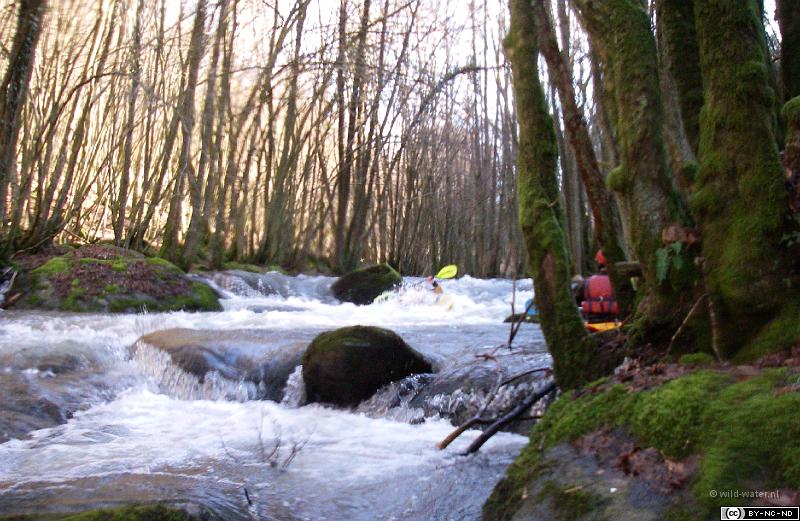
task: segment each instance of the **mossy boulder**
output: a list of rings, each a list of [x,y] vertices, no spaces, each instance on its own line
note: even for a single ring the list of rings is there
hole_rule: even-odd
[[[53,257],[25,272],[18,279],[18,288],[25,294],[16,304],[16,308],[87,312],[140,312],[145,309],[149,311],[220,311],[221,307],[214,291],[207,284],[187,278],[184,272],[168,261],[153,257],[148,258],[136,252],[106,245],[88,246]]]
[[[29,514],[5,516],[0,517],[0,521],[198,521],[204,517],[191,514],[182,509],[176,509],[161,505],[136,505],[110,509],[92,510],[79,513],[53,514]]]
[[[550,490],[552,497],[579,492],[590,494],[593,507],[587,511],[569,513],[569,519],[675,519],[700,521],[712,518],[723,505],[752,505],[765,499],[754,497],[724,498],[717,492],[732,490],[797,490],[800,486],[800,428],[795,413],[800,405],[800,368],[795,366],[761,369],[751,366],[690,371],[683,365],[657,369],[661,377],[615,376],[582,390],[564,394],[547,412],[531,433],[530,442],[484,504],[483,520],[532,520],[560,518],[551,511],[544,513],[537,505]],[[663,377],[672,371],[679,377]]]
[[[388,264],[379,264],[355,270],[337,279],[331,287],[332,294],[341,301],[354,303],[358,305],[367,305],[372,303],[374,299],[382,293],[402,284],[402,276]]]
[[[373,395],[380,387],[413,374],[432,372],[432,367],[420,354],[410,347],[397,335],[391,331],[374,327],[352,326],[320,334],[310,344],[303,357],[303,376],[309,401],[328,403],[341,406],[353,406]]]

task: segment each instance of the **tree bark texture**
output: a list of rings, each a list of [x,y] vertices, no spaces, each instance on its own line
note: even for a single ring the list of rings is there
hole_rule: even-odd
[[[8,57],[7,68],[0,87],[0,223],[4,223],[6,215],[6,201],[9,183],[16,170],[17,143],[21,126],[20,116],[24,105],[32,72],[36,47],[42,27],[46,6],[46,0],[21,0],[19,4],[16,29],[10,53]]]
[[[573,301],[569,286],[571,276],[569,258],[565,242],[556,172],[558,156],[552,118],[548,112],[537,65],[539,54],[535,22],[528,0],[510,0],[511,22],[505,45],[512,67],[519,131],[518,168],[519,217],[529,256],[535,287],[535,299],[541,318],[541,326],[554,362],[553,366],[557,382],[562,389],[579,387],[591,380],[594,375],[591,353],[592,340],[587,334]]]
[[[781,70],[784,89],[786,99],[790,99],[800,95],[800,0],[777,0],[777,17],[782,37],[781,54]]]
[[[787,229],[787,198],[783,171],[779,163],[772,122],[775,93],[771,87],[765,56],[767,52],[765,34],[761,19],[761,3],[757,0],[730,2],[726,0],[708,0],[694,3],[706,102],[700,120],[700,167],[691,200],[692,209],[702,228],[702,248],[705,266],[706,283],[720,319],[727,326],[722,329],[721,347],[724,354],[730,356],[747,344],[751,350],[769,349],[770,345],[800,334],[796,319],[787,318],[797,311],[797,289],[786,282],[788,250],[781,244]]]
[[[621,163],[608,175],[607,185],[618,194],[623,216],[628,222],[625,228],[633,256],[641,263],[644,283],[640,288],[649,296],[640,306],[644,327],[659,327],[659,323],[672,321],[674,317],[677,288],[658,279],[657,252],[662,246],[662,231],[672,223],[680,222],[682,205],[672,184],[662,130],[663,116],[660,93],[657,52],[648,14],[641,3],[633,0],[611,0],[600,2],[589,0],[573,0],[591,40],[605,66],[611,88],[611,116],[620,150]]]

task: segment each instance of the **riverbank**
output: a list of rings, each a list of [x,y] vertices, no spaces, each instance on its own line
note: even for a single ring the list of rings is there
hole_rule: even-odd
[[[718,514],[720,506],[764,505],[781,506],[798,504],[800,438],[795,413],[800,405],[800,354],[797,350],[766,357],[751,365],[726,365],[713,363],[708,355],[686,355],[679,363],[657,364],[641,368],[634,364],[623,366],[613,375],[581,390],[564,394],[535,426],[528,444],[490,496],[483,510],[483,520],[613,520],[617,519],[705,521]]]

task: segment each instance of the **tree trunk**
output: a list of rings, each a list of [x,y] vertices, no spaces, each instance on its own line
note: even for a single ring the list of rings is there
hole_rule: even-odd
[[[775,342],[795,341],[800,332],[796,317],[798,301],[796,288],[787,287],[786,278],[789,251],[781,243],[787,228],[786,196],[783,173],[779,163],[772,122],[774,93],[770,86],[765,56],[767,51],[759,0],[751,0],[732,3],[724,0],[709,0],[694,3],[706,102],[700,121],[700,167],[692,198],[692,209],[702,227],[702,246],[707,287],[721,322],[727,325],[721,332],[721,348],[726,355],[734,354],[757,335],[748,352],[750,356],[775,348]]]
[[[608,191],[593,148],[584,116],[577,105],[571,70],[559,48],[551,19],[541,2],[533,2],[533,9],[542,50],[550,72],[556,84],[562,109],[566,133],[575,156],[579,173],[583,182],[594,220],[596,240],[610,263],[620,262],[626,259],[620,235],[621,228],[620,219],[615,200]],[[623,316],[628,315],[633,308],[634,292],[627,278],[616,276],[612,269],[611,274]]]
[[[192,212],[186,236],[181,264],[185,269],[189,269],[194,261],[203,235],[207,233],[208,214],[209,205],[204,204],[210,197],[216,185],[214,171],[215,150],[212,146],[216,110],[215,103],[217,97],[216,86],[220,53],[225,33],[228,4],[228,0],[222,0],[220,10],[208,73],[205,97],[201,120],[201,146],[198,164],[196,180],[190,187],[190,197]],[[203,188],[205,184],[205,199],[203,195]]]
[[[672,185],[662,131],[663,117],[660,94],[657,52],[648,14],[641,3],[630,0],[595,2],[588,0],[572,0],[580,13],[584,25],[610,76],[615,111],[612,115],[619,144],[621,164],[610,173],[607,183],[617,193],[624,208],[623,215],[629,222],[625,228],[633,255],[642,264],[643,284],[640,288],[649,297],[640,302],[639,312],[642,319],[639,323],[643,331],[656,331],[666,323],[676,320],[676,308],[680,287],[664,283],[658,269],[658,251],[662,246],[662,231],[670,225],[681,221],[681,203]]]
[[[670,74],[677,91],[680,111],[686,135],[693,152],[697,154],[699,131],[699,117],[703,102],[703,87],[700,67],[697,37],[694,20],[693,5],[696,0],[657,0],[656,7],[658,24],[657,29],[661,56],[664,62],[665,68]]]
[[[539,79],[537,63],[539,54],[535,23],[528,0],[510,0],[511,23],[505,44],[512,67],[518,119],[519,123],[518,180],[520,221],[528,251],[535,284],[535,299],[541,318],[541,326],[551,354],[557,382],[563,390],[578,387],[593,379],[596,369],[592,362],[591,339],[586,332],[571,295],[569,285],[571,275],[562,222],[556,173],[557,163],[557,148],[552,119],[547,111],[544,93]]]
[[[0,227],[3,227],[6,220],[6,201],[9,183],[16,169],[17,142],[21,125],[20,117],[26,98],[35,56],[35,51],[41,31],[46,4],[46,0],[21,0],[17,16],[17,26],[11,50],[8,56],[7,68],[0,87]]]
[[[781,66],[782,78],[785,96],[787,100],[800,95],[800,0],[777,0],[777,17],[782,37],[781,50]]]
[[[124,232],[131,173],[134,124],[137,97],[140,84],[141,72],[142,22],[144,7],[144,0],[138,0],[135,18],[131,64],[131,80],[128,100],[123,151],[123,163],[120,178],[119,192],[117,196],[117,203],[111,214],[115,214],[113,223],[115,244],[121,246],[125,237]]]
[[[191,191],[196,191],[198,183],[191,160],[191,145],[195,119],[195,96],[198,79],[199,68],[205,49],[205,43],[204,30],[207,0],[199,0],[195,15],[187,60],[188,64],[185,88],[182,94],[180,103],[177,109],[179,115],[182,137],[182,145],[179,153],[177,177],[175,181],[175,187],[170,200],[170,204],[166,227],[164,231],[161,255],[174,262],[179,261],[178,246],[178,234],[181,227],[183,192],[187,180]],[[200,198],[193,197],[193,201]]]

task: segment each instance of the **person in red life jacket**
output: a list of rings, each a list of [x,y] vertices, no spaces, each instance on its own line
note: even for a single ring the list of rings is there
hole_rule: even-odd
[[[619,312],[618,304],[614,295],[609,276],[607,274],[606,269],[607,261],[601,249],[596,254],[595,259],[600,268],[600,273],[593,275],[584,281],[583,288],[583,300],[581,303],[581,312],[585,320],[590,323],[605,322],[615,321]]]

